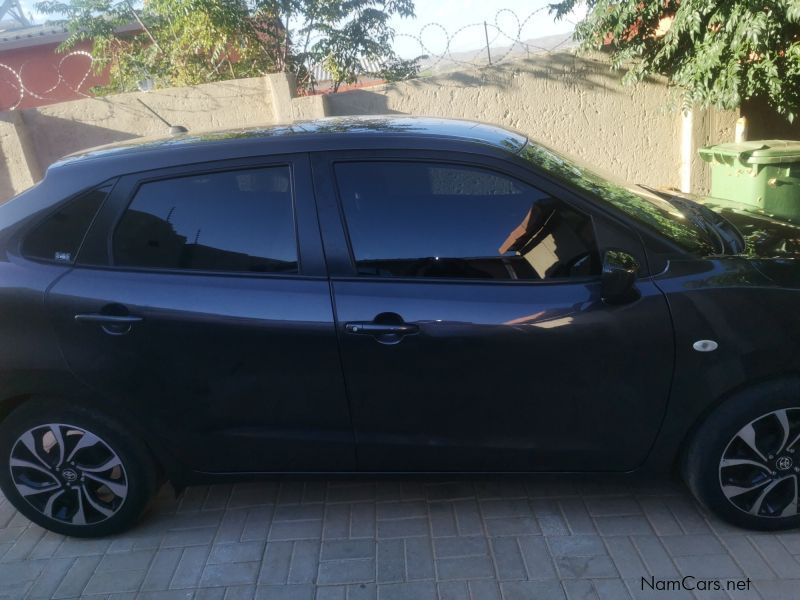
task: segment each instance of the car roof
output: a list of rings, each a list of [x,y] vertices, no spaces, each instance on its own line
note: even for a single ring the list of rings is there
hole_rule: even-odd
[[[517,153],[526,145],[527,137],[519,133],[496,126],[473,121],[437,118],[404,116],[360,116],[356,117],[332,117],[283,125],[276,125],[235,130],[226,130],[197,133],[184,133],[154,138],[140,138],[93,148],[69,155],[54,163],[53,167],[104,159],[113,162],[152,155],[185,154],[213,148],[215,154],[224,148],[230,150],[240,146],[244,154],[255,146],[270,153],[340,149],[375,148],[377,140],[396,140],[430,142],[434,140],[478,144]]]

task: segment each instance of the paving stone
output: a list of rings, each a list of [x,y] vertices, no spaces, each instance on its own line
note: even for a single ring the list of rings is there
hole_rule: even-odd
[[[376,520],[375,507],[373,503],[362,503],[351,504],[350,509],[350,521],[349,538],[374,538],[376,530]]]
[[[570,530],[574,534],[595,534],[596,530],[594,523],[585,506],[583,499],[579,498],[567,498],[559,501],[565,520]]]
[[[70,558],[61,558],[57,559],[48,560],[40,575],[32,584],[28,593],[29,600],[49,599],[53,596],[76,559]]]
[[[653,528],[656,534],[661,535],[676,535],[683,534],[684,532],[674,515],[661,497],[648,496],[638,499],[645,515]]]
[[[486,519],[485,522],[488,535],[492,536],[536,534],[540,534],[541,531],[535,517],[530,516],[528,517],[507,517]]]
[[[349,560],[325,561],[319,563],[319,572],[317,581],[319,585],[336,584],[345,584],[375,581],[376,575],[376,567],[374,559],[353,559]]]
[[[245,542],[241,543],[217,544],[212,546],[208,560],[208,564],[219,564],[260,561],[264,551],[265,544],[262,542]]]
[[[800,562],[790,554],[786,547],[774,536],[756,535],[751,537],[752,542],[766,561],[769,566],[781,578],[789,579],[792,578],[800,578]]]
[[[494,566],[489,556],[470,556],[466,557],[436,559],[436,569],[439,580],[450,580],[457,579],[462,580],[486,578],[495,578]]]
[[[697,577],[710,578],[734,578],[742,576],[742,572],[730,556],[721,554],[719,555],[705,555],[700,559],[693,557],[676,557],[674,561],[682,575],[689,575]],[[795,574],[799,573],[795,570]]]
[[[377,526],[377,532],[378,538],[396,538],[414,536],[426,536],[430,534],[429,523],[427,518],[411,518],[407,519],[399,519],[378,521]]]
[[[437,600],[437,592],[436,585],[432,582],[413,582],[411,583],[405,583],[381,585],[378,586],[378,600]]]
[[[585,504],[590,515],[594,517],[603,516],[613,516],[636,515],[641,514],[642,510],[639,504],[631,497],[591,497],[585,499]]]
[[[405,546],[404,540],[400,539],[381,540],[377,547],[377,583],[382,583],[403,582],[406,577]]]
[[[557,581],[550,582],[506,582],[500,583],[501,587],[503,600],[559,600],[567,598],[561,584]]]
[[[662,542],[669,553],[673,556],[698,556],[724,553],[725,550],[719,541],[715,536],[707,534],[699,534],[697,535],[687,535],[665,536],[661,537]]]
[[[466,583],[470,593],[470,600],[501,600],[501,595],[500,586],[498,582],[487,580],[473,580]]]
[[[252,585],[246,586],[233,586],[225,588],[224,600],[253,600],[256,592],[256,586]]]
[[[631,598],[629,591],[622,580],[616,579],[601,579],[597,580],[593,580],[593,586],[597,595],[600,600],[626,600]]]
[[[258,583],[273,584],[282,584],[288,581],[289,572],[294,544],[291,542],[272,542],[267,544],[263,557]]]
[[[133,570],[147,570],[152,560],[156,553],[154,550],[143,550],[126,553],[106,554],[100,562],[97,568],[97,572],[107,572]]]
[[[567,580],[562,582],[562,586],[566,595],[569,600],[600,600],[592,581],[588,580]]]
[[[586,556],[605,555],[607,552],[602,538],[597,536],[584,536],[552,536],[547,538],[547,543],[553,556]]]
[[[295,542],[291,561],[288,579],[288,584],[293,584],[316,583],[320,553],[320,542],[316,541],[300,541]]]
[[[439,600],[470,600],[470,594],[468,584],[466,581],[449,581],[437,584],[438,596]]]
[[[310,539],[320,539],[322,532],[322,520],[311,520],[309,521],[297,521],[273,522],[269,532],[268,538],[270,542],[275,541],[297,540]]]
[[[532,510],[527,498],[521,498],[519,499],[505,499],[483,500],[480,503],[481,511],[484,518],[505,517],[524,517],[532,515]]]
[[[145,577],[146,571],[142,569],[133,571],[117,571],[95,572],[89,580],[83,592],[85,595],[100,594],[108,594],[116,592],[136,592],[139,588]]]
[[[560,556],[555,559],[556,566],[561,577],[566,579],[569,578],[586,579],[591,578],[618,578],[619,574],[609,556]]]
[[[648,571],[637,550],[629,538],[618,536],[609,537],[604,540],[607,549],[618,571],[623,578],[632,578],[646,575]]]
[[[427,517],[427,503],[418,501],[410,502],[386,502],[377,504],[377,517],[379,520],[384,519],[396,519],[418,517]]]
[[[313,585],[289,585],[285,586],[257,586],[255,597],[258,600],[313,600],[315,590]]]
[[[202,569],[206,561],[210,551],[209,546],[198,546],[194,547],[189,547],[184,549],[170,583],[170,589],[176,589],[196,587],[202,574]]]
[[[203,568],[200,580],[200,586],[204,587],[221,586],[235,586],[255,583],[258,577],[259,570],[260,566],[260,562],[238,562],[240,563],[208,564]]]
[[[142,585],[141,589],[145,591],[164,590],[168,588],[184,550],[176,547],[171,549],[162,549],[157,551],[151,563]]]
[[[405,546],[406,568],[406,576],[409,581],[433,579],[435,574],[433,548],[431,539],[427,537],[412,537],[404,540]]]
[[[54,593],[52,597],[56,599],[67,598],[71,598],[80,596],[94,572],[101,559],[101,556],[85,556],[75,558],[74,561]]]
[[[518,539],[514,537],[498,537],[491,540],[492,552],[497,578],[502,581],[510,580],[527,579],[527,574]]]
[[[321,560],[332,560],[352,558],[369,558],[375,556],[375,542],[372,540],[343,540],[323,541],[321,551]]]
[[[310,504],[308,505],[299,505],[277,506],[274,512],[273,521],[277,522],[282,521],[311,520],[322,519],[325,507],[321,504]]]
[[[534,580],[538,580],[553,579],[557,577],[552,557],[545,542],[544,538],[531,536],[518,537],[518,541],[525,564],[529,579]]]
[[[622,535],[644,535],[652,533],[652,529],[645,516],[631,515],[629,516],[599,517],[595,517],[595,523],[600,534],[605,536]]]
[[[452,537],[436,539],[434,542],[434,550],[437,558],[458,557],[462,556],[485,555],[488,551],[488,547],[486,538],[479,536],[467,536],[465,537]]]
[[[675,565],[661,543],[660,539],[654,536],[636,536],[631,538],[648,570],[651,575],[661,578],[673,578],[678,577],[678,572]]]

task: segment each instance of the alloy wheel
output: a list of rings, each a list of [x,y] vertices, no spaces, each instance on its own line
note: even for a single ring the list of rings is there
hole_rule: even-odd
[[[66,424],[55,423],[38,426],[20,435],[13,446],[10,459],[11,480],[16,490],[29,504],[46,517],[72,525],[92,525],[107,520],[120,510],[128,494],[128,480],[122,461],[110,446],[98,436],[80,427]]]
[[[719,477],[722,490],[727,499],[738,509],[753,516],[764,517],[789,517],[798,515],[800,508],[798,504],[798,489],[800,482],[800,407],[774,411],[761,416],[741,428],[733,437],[726,447],[719,465]]]

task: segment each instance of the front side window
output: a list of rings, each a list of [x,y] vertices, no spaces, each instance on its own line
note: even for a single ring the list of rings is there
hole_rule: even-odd
[[[95,216],[111,189],[111,185],[86,192],[68,202],[35,227],[24,240],[22,246],[22,254],[29,258],[72,264],[83,239]]]
[[[141,185],[116,229],[113,238],[114,265],[132,267],[255,273],[297,273],[298,266],[290,171],[287,166],[202,174],[148,182]]]
[[[541,280],[595,275],[600,271],[591,220],[558,200],[527,184],[486,169],[451,164],[395,161],[338,163],[335,168],[340,197],[358,273],[364,276],[454,278],[500,280]]]

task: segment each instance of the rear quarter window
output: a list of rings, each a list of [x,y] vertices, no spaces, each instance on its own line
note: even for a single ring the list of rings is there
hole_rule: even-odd
[[[22,254],[28,258],[73,264],[84,237],[96,214],[111,190],[111,185],[86,192],[66,203],[35,226],[24,239],[22,245]]]

